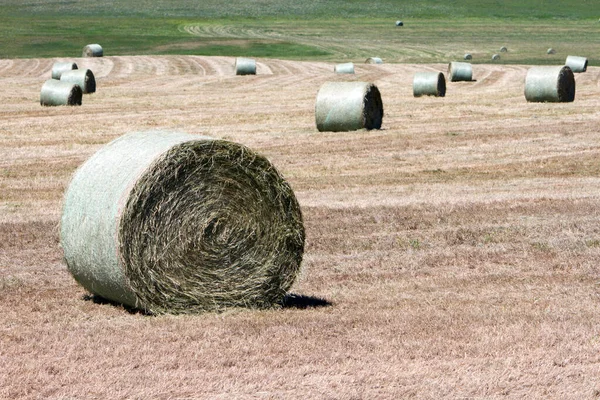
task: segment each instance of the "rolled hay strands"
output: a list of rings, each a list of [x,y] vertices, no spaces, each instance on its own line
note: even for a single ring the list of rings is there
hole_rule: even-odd
[[[366,59],[365,63],[368,64],[383,64],[383,60],[381,58],[377,57],[370,57]]]
[[[354,74],[355,72],[354,65],[351,61],[350,63],[345,63],[337,64],[334,68],[334,72],[338,74]]]
[[[256,75],[256,60],[248,58],[238,57],[235,63],[235,69],[236,75]]]
[[[586,72],[587,70],[588,61],[587,58],[578,56],[570,56],[570,55],[566,58],[565,65],[568,66],[575,73],[579,73]]]
[[[59,80],[63,72],[73,70],[77,70],[78,68],[77,64],[74,62],[56,62],[53,64],[52,71],[52,79],[54,79]]]
[[[82,89],[76,84],[75,84],[54,79],[49,79],[42,85],[40,96],[40,104],[43,106],[59,106],[64,105],[73,106],[82,104]]]
[[[450,62],[448,68],[448,75],[451,82],[464,81],[472,81],[472,66],[470,63],[462,62]]]
[[[446,82],[444,74],[440,72],[418,72],[414,74],[413,85],[413,93],[414,97],[419,97],[424,95],[440,97],[444,97],[446,92]]]
[[[365,82],[327,82],[321,86],[317,94],[315,110],[315,116],[317,128],[320,132],[327,131],[337,132],[342,131],[352,131],[362,129],[381,129],[383,114],[383,105],[380,93],[376,85]]]
[[[89,291],[104,298],[156,314],[170,313],[174,314],[219,311],[234,307],[265,308],[279,305],[299,273],[305,237],[300,207],[290,186],[267,159],[240,144],[178,132],[146,131],[123,135],[99,150],[76,171],[65,194],[61,222],[61,243],[68,268],[76,281]]]
[[[527,73],[525,83],[525,97],[528,102],[570,102],[574,101],[575,93],[575,81],[573,71],[567,66],[540,66],[530,68]]]
[[[84,94],[94,93],[96,90],[96,83],[94,75],[92,71],[88,69],[77,69],[63,72],[61,76],[60,80],[63,81],[76,84],[80,86]]]
[[[82,53],[82,57],[103,57],[103,48],[98,44],[87,44],[83,49]]]
[[[470,53],[466,53],[463,58],[465,59],[463,60],[472,60],[472,55]]]

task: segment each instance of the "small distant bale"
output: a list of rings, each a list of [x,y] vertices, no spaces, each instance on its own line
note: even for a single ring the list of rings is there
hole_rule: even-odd
[[[235,63],[235,69],[236,75],[256,75],[256,61],[250,58],[238,57]]]
[[[493,60],[491,61],[497,61],[501,59],[499,58],[501,58],[499,54],[493,54],[491,59]]]
[[[365,63],[368,64],[383,64],[383,60],[381,58],[377,57],[371,57],[367,59],[366,59]]]
[[[76,84],[80,86],[84,94],[88,94],[96,92],[96,83],[94,75],[92,71],[88,69],[78,69],[76,70],[66,71],[62,73],[60,80],[63,81]]]
[[[575,93],[575,81],[573,71],[567,66],[538,66],[529,69],[526,76],[524,94],[528,102],[570,102],[574,101]]]
[[[354,64],[351,62],[347,63],[337,64],[334,68],[334,72],[338,74],[353,74],[355,73]]]
[[[61,106],[63,105],[74,106],[82,104],[82,91],[79,85],[54,79],[49,79],[42,85],[40,96],[40,104],[43,106]]]
[[[446,82],[444,74],[440,72],[418,72],[414,75],[413,84],[413,93],[414,97],[419,97],[424,95],[440,97],[444,97],[446,92]]]
[[[84,47],[82,53],[82,57],[103,57],[103,51],[102,47],[98,44],[89,44]]]
[[[472,60],[472,55],[470,53],[466,53],[463,58],[465,59],[463,60]]]
[[[322,132],[327,131],[337,132],[342,131],[352,131],[362,129],[372,130],[381,128],[384,111],[380,92],[375,84],[363,82],[327,82],[321,86],[316,98],[315,115],[317,129]]]
[[[499,51],[502,53],[504,53],[508,51],[507,47],[503,46],[502,46]]]
[[[552,54],[556,54],[556,50],[552,48],[550,48],[547,50],[547,54],[552,55]]]
[[[398,21],[397,20],[395,24],[397,27],[401,27],[405,24],[402,23],[404,22],[399,20]]]
[[[464,81],[472,81],[473,79],[472,65],[470,63],[460,62],[450,62],[448,68],[448,75],[451,82]]]
[[[587,58],[578,56],[568,56],[566,59],[565,65],[571,68],[571,70],[575,73],[579,73],[586,72],[587,70],[588,61]]]
[[[52,71],[52,79],[56,79],[59,80],[63,72],[73,70],[77,70],[78,68],[77,64],[74,62],[56,62],[53,64]]]

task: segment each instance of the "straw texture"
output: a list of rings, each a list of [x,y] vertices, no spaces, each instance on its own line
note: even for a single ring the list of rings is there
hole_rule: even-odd
[[[414,97],[419,97],[425,95],[440,97],[444,97],[446,92],[446,82],[444,74],[440,72],[418,72],[414,74],[413,85],[413,93]]]
[[[525,83],[525,97],[528,102],[570,102],[574,101],[575,93],[575,81],[573,73],[569,67],[565,66],[542,66],[530,68],[527,73]]]
[[[569,67],[575,73],[579,73],[586,72],[587,70],[588,61],[587,58],[583,57],[575,56],[568,56],[566,59],[565,65]]]
[[[61,226],[61,242],[68,268],[76,280],[89,291],[105,298],[154,313],[192,313],[222,310],[233,307],[265,308],[280,304],[299,272],[304,246],[304,231],[300,208],[290,187],[267,159],[239,144],[176,132],[148,131],[125,135],[108,144],[89,159],[75,174],[65,196]]]
[[[40,104],[44,106],[57,106],[66,105],[73,106],[82,104],[82,90],[78,85],[53,79],[49,79],[43,85],[40,94]]]
[[[76,84],[80,86],[84,94],[94,93],[96,90],[96,83],[94,75],[92,71],[88,69],[78,69],[76,70],[64,71],[61,76],[60,80],[66,82]]]
[[[378,88],[373,83],[359,82],[328,82],[322,85],[317,95],[315,110],[316,125],[319,131],[352,131],[360,129],[381,129],[383,114],[383,105]]]
[[[381,58],[377,57],[371,57],[367,59],[366,59],[365,63],[370,64],[383,64],[383,60]]]
[[[89,44],[84,47],[82,53],[82,57],[103,57],[103,48],[98,44]]]
[[[354,74],[355,72],[354,65],[351,61],[350,63],[346,63],[338,64],[334,67],[334,72],[338,74]]]
[[[53,64],[52,71],[52,79],[56,79],[59,80],[63,72],[73,70],[77,70],[78,68],[77,64],[73,62],[56,62]]]
[[[236,60],[235,67],[236,75],[256,75],[256,63],[254,59],[239,57]]]
[[[470,63],[460,62],[450,62],[448,68],[448,75],[451,82],[462,81],[473,81],[472,74],[472,67]]]

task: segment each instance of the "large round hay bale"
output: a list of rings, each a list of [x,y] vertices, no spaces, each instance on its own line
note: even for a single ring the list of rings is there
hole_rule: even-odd
[[[103,57],[103,51],[102,47],[98,44],[89,44],[84,47],[82,53],[82,57]]]
[[[239,57],[236,58],[235,67],[236,75],[256,75],[256,62],[254,59]]]
[[[579,73],[586,72],[587,68],[588,62],[587,58],[578,56],[568,56],[566,59],[565,65],[569,67],[575,73]]]
[[[84,94],[93,93],[96,91],[96,83],[94,75],[92,71],[88,69],[78,69],[76,70],[64,71],[59,79],[62,81],[68,82],[76,84],[80,86]]]
[[[49,79],[42,85],[40,96],[40,104],[44,106],[53,106],[68,105],[73,106],[82,104],[82,91],[79,85],[54,79]]]
[[[450,62],[448,68],[448,75],[451,82],[462,81],[472,81],[472,66],[470,63],[462,62]]]
[[[440,97],[444,97],[446,92],[446,83],[444,74],[440,72],[418,72],[414,75],[413,84],[413,93],[414,97],[419,97],[425,95]]]
[[[364,82],[327,82],[321,86],[316,99],[315,116],[318,131],[351,131],[361,129],[381,129],[383,114],[383,105],[380,93],[376,85]]]
[[[493,54],[491,59],[493,60],[491,61],[497,61],[501,59],[499,58],[501,58],[499,54]]]
[[[52,79],[54,79],[59,80],[63,72],[73,70],[77,70],[78,68],[77,64],[74,62],[56,62],[53,64],[52,71]]]
[[[398,27],[402,27],[403,25],[403,21],[397,20],[399,21],[396,21],[395,25]]]
[[[463,60],[472,60],[472,55],[470,53],[466,53],[463,58],[465,59]]]
[[[383,60],[381,58],[377,57],[371,57],[366,59],[365,63],[370,64],[383,64]]]
[[[547,50],[547,54],[551,55],[556,54],[556,50],[552,48],[550,48]]]
[[[334,68],[334,72],[338,74],[353,74],[355,73],[354,64],[351,62],[347,63],[337,64]]]
[[[574,101],[575,93],[575,83],[574,74],[568,66],[540,66],[530,68],[527,73],[525,83],[525,97],[528,102],[570,102]]]
[[[506,46],[502,46],[499,51],[502,52],[508,52],[508,50]]]
[[[61,224],[61,243],[68,269],[77,281],[89,291],[104,298],[153,313],[191,313],[222,310],[234,307],[264,308],[279,305],[299,273],[305,236],[300,207],[290,186],[266,158],[239,144],[176,132],[148,131],[124,135],[99,150],[76,171],[65,194]]]

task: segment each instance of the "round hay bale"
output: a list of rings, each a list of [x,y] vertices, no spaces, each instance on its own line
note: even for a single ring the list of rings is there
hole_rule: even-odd
[[[231,142],[177,132],[147,131],[124,135],[99,150],[76,171],[65,194],[61,224],[61,243],[69,271],[82,286],[96,295],[155,314],[218,311],[233,307],[266,308],[280,304],[299,273],[305,237],[300,207],[290,186],[267,159],[244,146]]]
[[[61,76],[60,80],[63,81],[76,84],[80,86],[84,94],[94,93],[96,90],[96,83],[94,75],[92,71],[88,69],[77,69],[63,72]]]
[[[491,59],[493,60],[491,61],[496,61],[500,60],[500,55],[498,54],[493,54]]]
[[[504,53],[508,51],[507,47],[503,46],[502,46],[499,51],[502,53]]]
[[[239,57],[236,58],[235,67],[236,75],[256,75],[256,62],[254,59]]]
[[[462,81],[472,81],[472,66],[470,63],[460,62],[450,62],[448,68],[448,75],[451,82]]]
[[[315,116],[318,131],[352,131],[364,128],[368,130],[381,128],[383,115],[383,106],[380,92],[375,84],[363,82],[327,82],[321,86],[316,99]]]
[[[552,48],[550,48],[547,50],[547,54],[552,55],[552,54],[556,54],[556,51]]]
[[[52,79],[54,79],[59,80],[63,72],[73,70],[77,70],[78,68],[77,64],[74,62],[56,62],[53,64],[52,71]]]
[[[528,102],[570,102],[574,101],[575,93],[575,81],[573,71],[567,66],[540,66],[530,68],[527,73],[525,83],[525,97]]]
[[[472,55],[470,53],[466,53],[463,58],[465,59],[463,60],[472,60]]]
[[[381,58],[377,57],[371,57],[367,59],[366,59],[365,63],[368,64],[383,64],[383,60]]]
[[[575,73],[579,73],[586,72],[587,68],[588,62],[587,58],[583,57],[575,56],[568,56],[566,59],[565,65],[571,68],[571,70]]]
[[[414,97],[419,97],[425,95],[440,97],[444,97],[446,92],[446,82],[444,74],[440,72],[418,72],[414,75],[413,84],[413,93]]]
[[[345,63],[339,64],[334,67],[334,72],[340,74],[354,74],[355,72],[354,65],[351,61],[350,63]]]
[[[42,85],[40,96],[40,104],[43,106],[55,106],[66,105],[73,106],[82,104],[82,91],[79,85],[54,79],[49,79]]]
[[[103,51],[102,47],[98,44],[89,44],[84,47],[82,53],[82,57],[103,57]]]
[[[402,27],[403,25],[403,21],[397,20],[399,21],[396,21],[395,25],[398,27]]]

